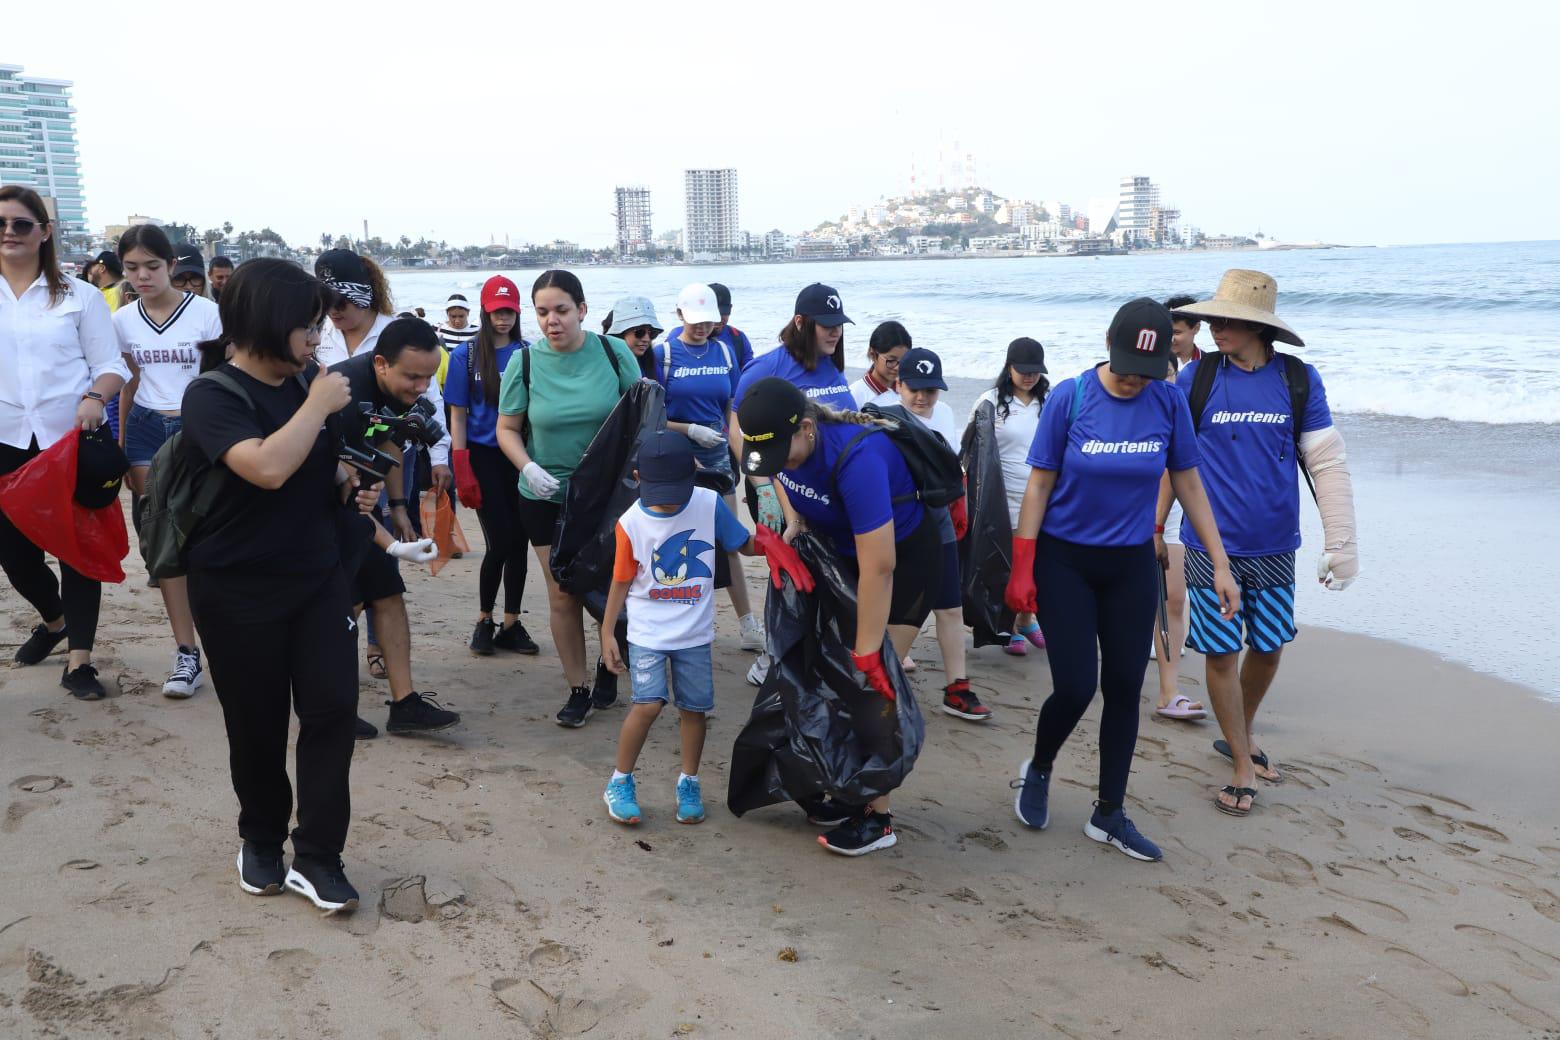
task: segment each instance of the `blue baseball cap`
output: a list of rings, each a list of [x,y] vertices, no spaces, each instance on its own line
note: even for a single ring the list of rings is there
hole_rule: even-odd
[[[690,499],[695,482],[695,459],[689,439],[684,435],[671,431],[662,431],[647,438],[640,447],[637,463],[640,485],[640,501],[647,506],[685,506]]]
[[[854,322],[845,315],[840,296],[835,288],[819,283],[813,283],[802,290],[797,297],[794,314],[813,319],[818,325],[831,328]]]
[[[898,372],[898,381],[912,390],[932,389],[947,390],[947,385],[943,377],[940,359],[933,351],[923,348],[913,348],[901,357]]]

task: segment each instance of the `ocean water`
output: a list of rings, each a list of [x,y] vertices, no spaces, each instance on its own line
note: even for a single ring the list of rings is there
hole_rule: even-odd
[[[1560,243],[997,260],[937,260],[759,265],[579,269],[592,312],[599,319],[621,294],[649,295],[669,327],[678,290],[690,280],[721,280],[734,291],[734,320],[763,352],[791,312],[796,291],[813,280],[837,287],[856,325],[847,327],[846,348],[852,376],[864,362],[866,338],[876,323],[893,317],[942,356],[950,381],[950,402],[961,415],[1001,367],[1007,341],[1023,334],[1045,343],[1053,379],[1064,378],[1103,358],[1105,329],[1116,306],[1135,295],[1211,294],[1223,269],[1239,266],[1264,270],[1279,282],[1279,312],[1308,342],[1298,353],[1318,366],[1348,442],[1356,494],[1364,577],[1344,593],[1324,592],[1313,579],[1321,528],[1307,496],[1302,510],[1305,541],[1298,563],[1300,621],[1401,641],[1533,688],[1560,702],[1560,666],[1555,619],[1560,617],[1560,553],[1552,528],[1560,510],[1560,355],[1549,329],[1560,320]],[[398,304],[420,303],[435,315],[451,290],[475,299],[486,274],[474,272],[392,274]],[[507,272],[526,293],[536,271]],[[536,335],[528,309],[521,318],[529,339]]]

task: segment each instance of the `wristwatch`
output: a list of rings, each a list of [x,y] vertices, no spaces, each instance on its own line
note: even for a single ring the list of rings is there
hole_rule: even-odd
[[[105,403],[105,399],[103,395],[91,390],[89,390],[82,395],[82,400],[90,399],[98,402],[99,403]]]

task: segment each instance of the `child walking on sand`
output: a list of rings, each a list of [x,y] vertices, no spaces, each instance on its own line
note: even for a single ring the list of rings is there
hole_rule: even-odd
[[[715,625],[713,594],[715,552],[738,552],[755,556],[753,540],[731,510],[714,491],[694,485],[695,461],[689,438],[677,433],[660,433],[647,440],[640,449],[637,474],[640,485],[640,501],[626,511],[617,524],[613,581],[602,621],[602,661],[611,672],[631,674],[632,706],[621,728],[615,770],[603,796],[611,819],[624,824],[637,824],[641,818],[633,772],[650,728],[669,700],[680,710],[681,772],[676,787],[677,821],[688,825],[703,822],[705,815],[698,774],[706,728],[706,715],[715,705],[711,648]],[[626,667],[612,632],[626,602],[629,657]]]

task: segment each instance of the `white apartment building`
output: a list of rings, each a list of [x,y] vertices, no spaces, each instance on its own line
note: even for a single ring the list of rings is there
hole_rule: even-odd
[[[615,188],[616,214],[617,252],[621,256],[644,252],[651,248],[653,241],[650,195],[649,189],[642,187],[620,187]]]
[[[686,226],[684,230],[685,250],[690,256],[730,254],[736,246],[739,228],[738,211],[738,182],[736,168],[718,169],[691,169],[685,171]]]
[[[1151,182],[1150,177],[1133,175],[1121,178],[1115,235],[1116,239],[1123,244],[1147,243],[1153,240],[1153,215],[1160,203],[1159,187]]]
[[[74,237],[86,235],[85,208],[74,117],[76,113],[70,98],[70,81],[27,76],[21,66],[0,64],[0,184],[29,186],[52,201],[61,236]]]

